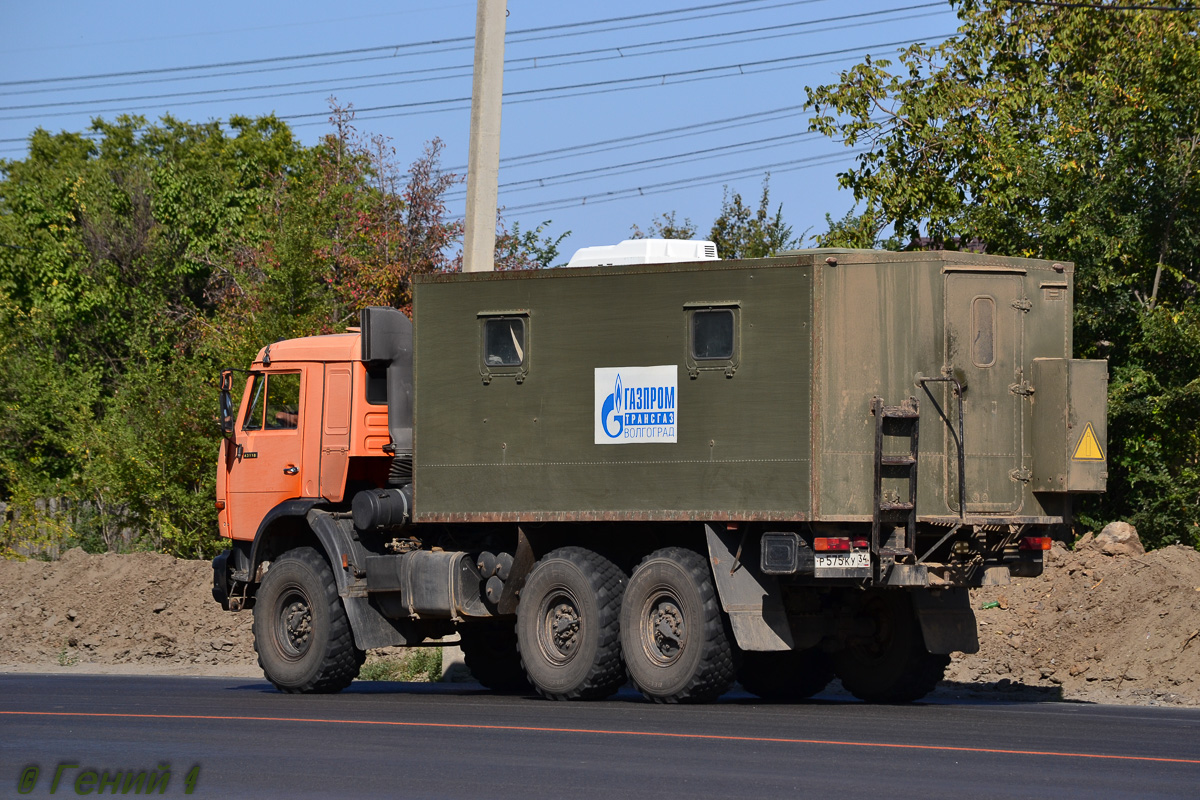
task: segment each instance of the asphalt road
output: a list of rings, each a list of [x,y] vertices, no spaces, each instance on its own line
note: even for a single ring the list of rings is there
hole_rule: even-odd
[[[66,764],[55,795],[76,796],[75,780],[87,772],[152,771],[168,764],[172,775],[163,796],[184,796],[186,776],[195,766],[193,796],[218,798],[435,797],[759,798],[764,797],[1200,797],[1200,710],[1030,702],[937,701],[909,706],[871,706],[848,700],[820,699],[797,705],[768,705],[735,693],[708,707],[653,706],[628,689],[602,703],[562,703],[489,693],[472,684],[357,683],[338,696],[279,695],[264,681],[226,678],[0,675],[0,797],[47,797],[59,764]]]

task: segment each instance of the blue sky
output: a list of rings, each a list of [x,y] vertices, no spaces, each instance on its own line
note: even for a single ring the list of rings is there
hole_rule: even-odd
[[[866,54],[887,58],[909,41],[939,41],[958,27],[949,3],[917,0],[764,0],[574,3],[509,0],[499,199],[507,222],[529,229],[548,219],[555,234],[570,230],[562,260],[580,246],[616,243],[666,210],[695,221],[703,237],[720,207],[723,185],[756,203],[765,172],[771,172],[771,195],[797,233],[823,231],[826,212],[838,218],[854,204],[849,193],[838,189],[836,174],[853,162],[849,150],[807,131],[804,87],[832,81]],[[328,97],[357,108],[360,132],[388,136],[401,164],[410,163],[434,136],[445,142],[443,166],[466,173],[475,2],[420,0],[331,4],[308,0],[199,3],[129,2],[94,3],[4,0],[6,46],[0,54],[0,158],[20,158],[33,129],[83,131],[93,116],[112,118],[123,112],[201,121],[272,112],[289,121],[302,142],[313,144],[328,128]],[[451,194],[451,214],[462,214],[464,191]]]

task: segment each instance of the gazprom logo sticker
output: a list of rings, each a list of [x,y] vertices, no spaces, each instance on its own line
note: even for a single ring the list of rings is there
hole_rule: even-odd
[[[678,409],[677,364],[664,366],[595,368],[595,444],[672,443],[677,442]]]

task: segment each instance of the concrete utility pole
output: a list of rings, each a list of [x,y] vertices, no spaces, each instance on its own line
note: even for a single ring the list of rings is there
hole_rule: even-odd
[[[503,81],[504,45],[507,12],[505,0],[477,0],[477,17],[469,152],[464,240],[464,272],[492,271],[494,267],[495,231],[498,196],[498,179]]]

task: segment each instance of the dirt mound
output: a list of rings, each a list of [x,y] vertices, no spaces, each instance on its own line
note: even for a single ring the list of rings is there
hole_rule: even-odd
[[[1056,545],[1047,555],[1044,576],[975,591],[971,597],[980,625],[980,653],[954,658],[941,693],[964,690],[1004,696],[1057,697],[1107,703],[1200,705],[1200,552],[1177,546],[1142,554],[1124,537],[1085,537],[1073,552]],[[207,562],[184,561],[157,554],[89,555],[75,549],[55,563],[0,561],[0,667],[77,670],[257,675],[248,613],[226,613],[210,598],[211,568]]]
[[[1000,688],[1057,687],[1065,698],[1111,703],[1200,705],[1200,552],[1179,545],[1133,556],[1134,549],[1112,547],[1112,539],[1086,536],[1072,552],[1057,544],[1046,556],[1046,570],[1040,578],[1016,580],[1011,586],[979,589],[971,595],[979,622],[981,650],[977,655],[955,657],[946,678],[965,684],[994,684]]]
[[[162,554],[90,555],[74,548],[55,563],[0,561],[0,665],[30,664],[81,668],[85,665],[137,665],[171,667],[200,674],[215,666],[255,666],[249,615],[224,612],[211,596],[212,567],[206,562],[180,560]]]

